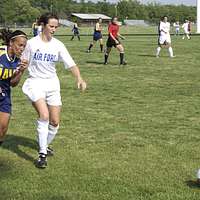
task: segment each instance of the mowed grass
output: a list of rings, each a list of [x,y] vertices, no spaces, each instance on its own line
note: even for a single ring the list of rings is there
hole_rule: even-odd
[[[57,69],[61,83],[63,104],[62,109],[60,129],[53,144],[55,151],[55,156],[48,159],[48,167],[44,170],[36,169],[33,163],[37,156],[36,130],[35,121],[37,116],[30,103],[22,93],[21,88],[25,75],[19,86],[13,89],[13,114],[5,143],[0,150],[0,200],[113,200],[179,200],[186,199],[195,200],[199,199],[200,190],[194,182],[196,178],[196,171],[200,165],[200,77],[199,36],[194,37],[189,41],[184,41],[179,37],[172,38],[176,58],[170,60],[167,50],[163,50],[159,59],[154,56],[157,43],[157,37],[129,37],[123,42],[126,50],[126,58],[128,65],[124,67],[118,65],[119,61],[118,54],[115,49],[112,50],[108,65],[103,65],[103,55],[99,51],[99,45],[95,46],[90,54],[84,53],[92,37],[81,37],[81,41],[69,41],[70,37],[59,37],[65,44],[81,70],[82,74],[88,84],[88,90],[82,94],[76,88],[75,82],[70,72],[65,70],[62,64],[58,64]]]

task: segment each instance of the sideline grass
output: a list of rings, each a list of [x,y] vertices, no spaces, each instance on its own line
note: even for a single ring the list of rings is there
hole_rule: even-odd
[[[18,88],[13,89],[13,114],[8,133],[7,141],[0,150],[0,200],[9,200],[97,200],[180,200],[185,199],[198,200],[200,189],[196,187],[194,183],[196,170],[200,165],[199,147],[200,137],[200,119],[199,102],[200,96],[199,37],[195,37],[190,41],[186,41],[173,37],[174,52],[178,56],[174,59],[168,58],[167,51],[162,50],[161,57],[157,60],[154,56],[157,41],[155,37],[127,37],[124,43],[126,51],[126,58],[129,64],[125,67],[118,67],[118,53],[113,49],[108,66],[102,65],[103,57],[96,45],[91,54],[86,54],[85,51],[91,38],[82,36],[81,41],[69,41],[70,37],[59,37],[68,48],[81,69],[83,75],[88,83],[88,90],[84,93],[79,93],[75,88],[74,80],[68,71],[63,69],[63,64],[58,64],[58,74],[61,81],[63,105],[61,127],[53,146],[56,152],[55,157],[48,159],[48,168],[44,170],[39,170],[34,167],[33,161],[36,157],[35,129],[34,121],[37,116],[21,91],[22,80]]]

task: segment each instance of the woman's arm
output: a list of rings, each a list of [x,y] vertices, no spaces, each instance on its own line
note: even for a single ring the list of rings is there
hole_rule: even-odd
[[[23,73],[28,66],[28,61],[26,60],[22,60],[20,65],[19,66],[19,67],[15,72],[12,77],[10,83],[11,86],[13,87],[17,86],[20,81],[21,77],[23,74]]]
[[[70,68],[71,71],[73,75],[76,79],[78,89],[81,89],[83,92],[85,90],[87,86],[86,82],[82,79],[79,68],[76,66],[74,66]]]

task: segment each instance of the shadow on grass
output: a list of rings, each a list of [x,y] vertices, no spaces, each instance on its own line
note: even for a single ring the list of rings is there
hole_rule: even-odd
[[[137,56],[144,57],[151,57],[156,58],[156,56],[155,55],[145,54],[140,54]]]
[[[24,159],[29,161],[33,162],[36,160],[31,156],[29,155],[25,152],[20,149],[20,146],[28,147],[33,149],[37,150],[37,145],[36,141],[29,138],[24,137],[20,136],[12,135],[7,135],[5,141],[2,146],[2,148],[6,149],[12,152],[17,154],[20,157]]]
[[[200,189],[200,184],[195,180],[196,181],[192,180],[187,180],[189,181],[186,181],[187,186],[192,189]]]
[[[10,171],[12,170],[12,166],[9,164],[9,160],[5,159],[2,159],[1,157],[0,162],[0,170],[1,174],[0,179],[3,179],[1,178],[6,177],[10,175]]]
[[[101,61],[86,61],[86,63],[92,64],[103,65],[105,64]]]

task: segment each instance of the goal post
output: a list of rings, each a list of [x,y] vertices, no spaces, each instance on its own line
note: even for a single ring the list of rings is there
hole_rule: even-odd
[[[197,33],[200,33],[200,0],[197,0]]]

